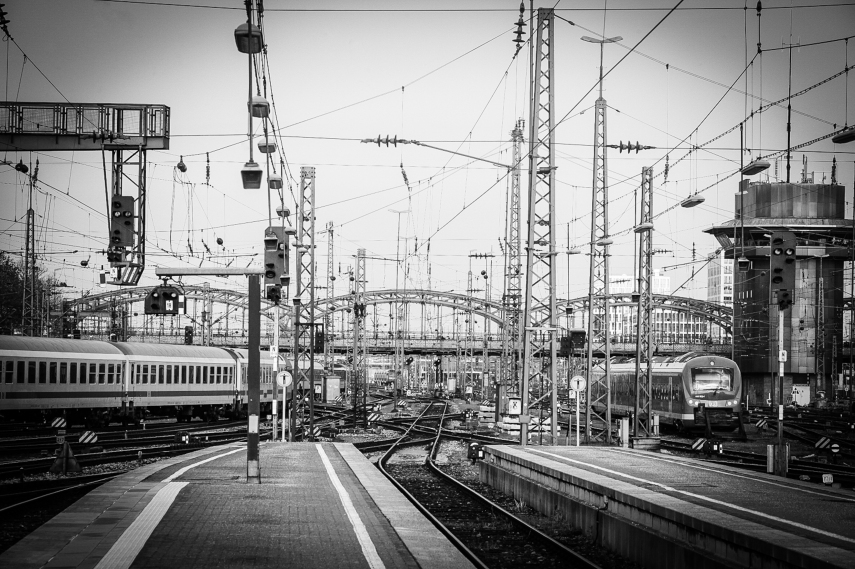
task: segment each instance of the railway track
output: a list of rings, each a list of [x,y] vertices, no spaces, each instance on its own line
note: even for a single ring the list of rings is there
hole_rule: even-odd
[[[707,455],[694,451],[691,443],[676,441],[661,440],[660,446],[665,449],[687,454],[692,458],[736,467],[755,472],[766,472],[767,458],[762,454],[725,448],[724,452]],[[840,465],[814,462],[802,459],[796,459],[789,462],[787,477],[807,481],[823,483],[823,474],[832,474],[834,482],[839,482],[843,485],[849,487],[855,486],[855,468]]]
[[[378,467],[413,503],[425,515],[479,568],[508,568],[534,564],[541,568],[558,567],[577,567],[592,568],[600,566],[553,538],[442,470],[435,462],[444,436],[442,426],[446,418],[447,403],[435,404],[426,407],[395,445],[391,446],[378,463]],[[389,464],[391,459],[403,446],[426,446],[429,442],[430,450],[424,452],[424,460],[411,460],[404,463]],[[425,428],[425,423],[436,423],[435,435],[429,439],[420,434],[412,434]],[[452,435],[455,440],[465,439],[462,435]],[[433,410],[441,407],[442,412],[438,414]]]

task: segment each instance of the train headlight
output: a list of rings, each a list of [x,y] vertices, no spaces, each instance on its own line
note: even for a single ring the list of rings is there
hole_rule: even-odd
[[[696,402],[695,400],[691,399],[689,401],[689,405],[692,406],[694,406]]]

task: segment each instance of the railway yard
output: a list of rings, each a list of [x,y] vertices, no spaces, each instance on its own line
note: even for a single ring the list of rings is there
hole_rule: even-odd
[[[615,552],[594,532],[580,529],[560,510],[545,514],[526,501],[484,483],[477,458],[471,458],[471,445],[518,445],[518,437],[474,422],[478,406],[459,400],[410,399],[407,410],[396,410],[387,396],[377,393],[367,405],[381,411],[379,419],[367,429],[352,427],[352,409],[324,405],[317,407],[315,423],[322,435],[316,440],[352,443],[477,567],[517,567],[534,560],[542,567],[631,567],[644,566]],[[47,473],[57,459],[56,429],[35,425],[6,425],[0,435],[0,513],[0,554],[97,487],[133,469],[208,447],[221,448],[246,441],[245,421],[228,421],[179,423],[166,419],[131,428],[115,424],[97,433],[97,442],[71,445],[82,471],[65,475]],[[784,433],[790,449],[789,478],[849,492],[855,491],[855,430],[852,415],[795,409],[786,415]],[[746,477],[766,475],[766,446],[777,442],[776,423],[766,409],[752,409],[744,440],[730,433],[719,433],[707,440],[688,433],[663,433],[657,454],[688,458],[693,462],[743,469]],[[262,425],[262,457],[271,443],[270,424]],[[529,444],[528,448],[556,449],[562,446]],[[72,430],[69,440],[80,436]],[[532,444],[540,439],[535,432]]]

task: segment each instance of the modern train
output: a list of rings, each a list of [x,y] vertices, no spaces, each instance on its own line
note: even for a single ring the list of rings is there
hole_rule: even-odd
[[[164,344],[128,343],[15,336],[0,336],[0,419],[7,420],[47,419],[62,415],[71,423],[103,426],[112,421],[138,422],[148,414],[176,416],[179,421],[190,421],[194,416],[210,420],[219,415],[238,416],[245,413],[248,352],[244,349]],[[271,353],[260,352],[261,414],[270,411],[276,377]]]
[[[652,365],[652,411],[660,417],[660,422],[669,423],[681,430],[708,426],[718,429],[738,428],[742,409],[742,381],[740,371],[735,362],[724,357],[692,352],[683,355],[671,357],[656,357]],[[625,363],[612,363],[610,368],[611,376],[611,402],[613,415],[629,415],[635,411],[636,364],[633,360]],[[591,386],[596,390],[591,396],[593,402],[598,399],[598,382]]]

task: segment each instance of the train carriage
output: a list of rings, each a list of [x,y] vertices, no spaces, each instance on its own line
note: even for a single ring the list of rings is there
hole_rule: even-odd
[[[224,350],[211,347],[164,344],[114,343],[116,347],[125,355],[127,363],[127,408],[143,407],[166,414],[171,414],[173,408],[179,421],[189,421],[194,416],[215,418],[217,409],[233,405],[235,398],[236,374],[236,362],[233,356]]]
[[[660,421],[672,424],[681,429],[697,427],[738,428],[741,412],[742,384],[740,370],[733,360],[719,356],[704,355],[694,352],[679,356],[658,358],[652,364],[651,404],[653,412],[660,416]],[[635,411],[635,397],[636,367],[634,362],[612,363],[611,368],[611,392],[612,414],[628,416]],[[595,391],[591,396],[593,401],[599,400],[598,384],[593,384]]]
[[[13,414],[36,416],[46,410],[81,410],[115,408],[121,407],[125,393],[124,380],[126,372],[125,357],[116,346],[107,342],[13,336],[0,336],[0,414]]]

